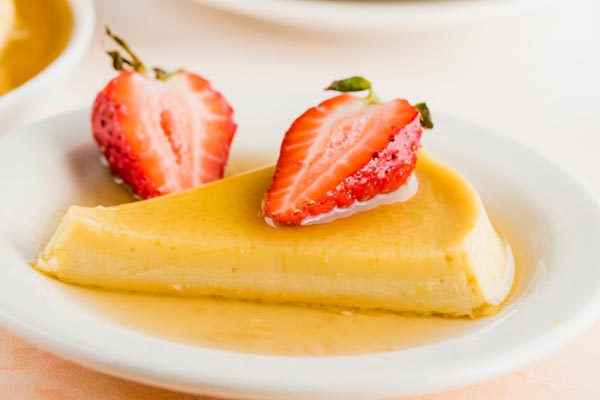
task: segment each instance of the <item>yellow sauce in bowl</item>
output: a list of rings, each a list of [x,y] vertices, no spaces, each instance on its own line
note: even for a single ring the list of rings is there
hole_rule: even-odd
[[[64,49],[71,35],[73,24],[73,17],[69,6],[65,0],[0,0],[0,2],[13,2],[14,7],[7,3],[2,5],[7,12],[14,10],[14,18],[12,18],[12,27],[4,43],[0,42],[0,96],[21,85],[33,77],[49,65]]]

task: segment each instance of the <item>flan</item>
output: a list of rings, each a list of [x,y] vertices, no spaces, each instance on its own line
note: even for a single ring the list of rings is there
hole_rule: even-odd
[[[183,192],[115,207],[70,207],[52,238],[34,265],[40,271],[69,283],[106,289],[192,296],[209,296],[266,302],[303,304],[323,307],[377,309],[409,314],[478,317],[493,314],[507,297],[513,282],[514,265],[510,249],[492,225],[478,194],[463,176],[421,151],[415,172],[419,187],[415,195],[407,201],[382,206],[328,223],[294,227],[270,227],[259,212],[261,200],[273,176],[273,167],[256,170]]]

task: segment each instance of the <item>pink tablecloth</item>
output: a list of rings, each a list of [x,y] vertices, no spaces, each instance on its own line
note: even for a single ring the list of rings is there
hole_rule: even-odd
[[[5,400],[195,400],[209,400],[205,397],[181,394],[126,381],[96,372],[58,358],[25,343],[0,329],[0,399]],[[600,323],[589,332],[561,351],[538,363],[519,371],[486,383],[463,389],[433,395],[418,397],[411,400],[455,400],[459,399],[478,400],[589,400],[600,399]]]

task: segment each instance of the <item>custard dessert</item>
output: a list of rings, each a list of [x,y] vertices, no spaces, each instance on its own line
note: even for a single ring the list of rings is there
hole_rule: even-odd
[[[382,206],[325,224],[293,227],[272,227],[265,223],[257,208],[273,174],[273,168],[268,168],[225,179],[188,191],[115,207],[71,207],[51,240],[35,264],[38,269],[65,282],[108,289],[192,296],[211,296],[268,302],[356,308],[382,309],[405,313],[479,317],[493,313],[510,292],[515,266],[506,244],[493,228],[477,193],[465,178],[421,151],[415,172],[419,185],[417,193],[405,202]]]
[[[404,99],[380,101],[367,79],[357,76],[333,82],[326,89],[341,92],[302,113],[284,134],[276,167],[268,167],[221,180],[236,127],[231,106],[203,77],[183,69],[169,72],[155,66],[153,75],[128,44],[106,27],[106,33],[118,46],[108,52],[118,73],[96,97],[91,116],[93,135],[110,169],[143,201],[112,207],[71,207],[35,264],[36,269],[70,284],[113,290],[184,296],[198,296],[326,308],[378,310],[409,314],[476,318],[494,313],[506,298],[513,283],[514,265],[511,250],[493,228],[479,196],[464,177],[420,150],[423,131],[434,126],[426,103],[412,104]],[[369,91],[365,98],[350,93],[359,91]]]

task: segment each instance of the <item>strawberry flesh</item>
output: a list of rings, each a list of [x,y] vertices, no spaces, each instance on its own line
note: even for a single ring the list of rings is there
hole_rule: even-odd
[[[293,123],[284,138],[274,177],[263,203],[263,214],[278,225],[300,225],[305,218],[324,214],[336,208],[345,208],[357,201],[366,201],[379,194],[391,193],[404,184],[414,170],[422,131],[419,111],[405,100],[400,99],[380,104],[369,104],[364,100],[349,94],[341,94],[322,103],[318,106],[308,110]]]
[[[197,75],[185,71],[177,72],[163,82],[133,71],[123,71],[98,94],[93,107],[92,122],[93,135],[114,173],[132,188],[133,192],[142,198],[149,198],[190,188],[222,178],[236,126],[232,119],[233,111],[222,95],[213,89],[208,81]]]

